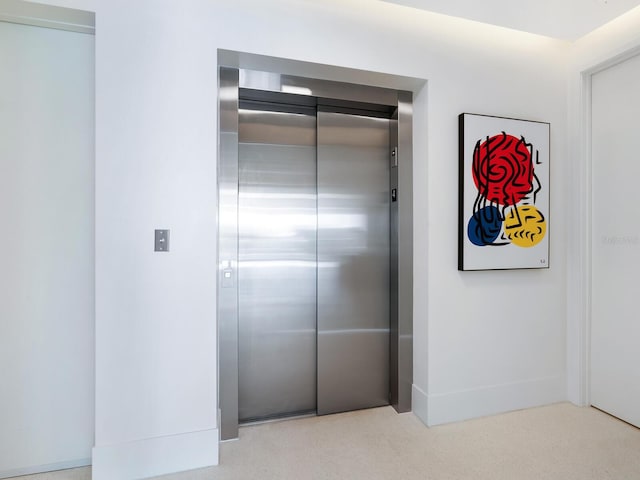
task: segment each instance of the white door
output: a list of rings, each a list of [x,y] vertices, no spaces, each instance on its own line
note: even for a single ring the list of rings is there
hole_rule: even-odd
[[[94,266],[94,39],[92,35],[19,24],[0,22],[0,473],[0,478],[27,473],[90,464],[94,425]]]
[[[591,405],[640,427],[640,179],[640,55],[593,75],[592,92],[592,160],[593,164],[592,231],[592,307],[591,362]]]

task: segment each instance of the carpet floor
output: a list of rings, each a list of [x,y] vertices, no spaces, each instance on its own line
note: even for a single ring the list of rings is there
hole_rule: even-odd
[[[334,415],[268,423],[240,428],[240,440],[220,443],[220,466],[156,477],[163,480],[390,480],[640,480],[640,430],[593,408],[580,408],[567,403],[553,405],[456,423],[427,428],[412,413],[397,415],[391,407],[386,407]],[[21,477],[21,480],[90,480],[90,467]]]

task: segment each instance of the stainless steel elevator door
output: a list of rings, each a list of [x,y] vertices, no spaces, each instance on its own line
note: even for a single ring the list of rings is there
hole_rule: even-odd
[[[390,251],[389,218],[389,119],[319,111],[317,115],[318,125],[318,348],[318,396],[317,411],[318,415],[385,405],[389,403],[389,256]]]
[[[316,120],[314,115],[240,109],[239,114],[238,286],[239,420],[243,422],[280,416],[313,412],[316,408]]]

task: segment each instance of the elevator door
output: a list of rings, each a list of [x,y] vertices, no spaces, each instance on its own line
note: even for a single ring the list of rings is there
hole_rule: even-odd
[[[299,107],[275,107],[275,111],[265,111],[265,105],[243,102],[239,118],[239,195],[238,226],[239,422],[315,412],[324,414],[389,404],[389,119],[318,110]]]
[[[389,403],[389,180],[389,119],[320,111],[318,115],[318,387],[318,415],[384,405]]]
[[[308,114],[255,110],[246,108],[239,111],[238,288],[238,315],[239,353],[238,378],[239,421],[244,422],[277,416],[308,413],[316,411],[316,113]]]

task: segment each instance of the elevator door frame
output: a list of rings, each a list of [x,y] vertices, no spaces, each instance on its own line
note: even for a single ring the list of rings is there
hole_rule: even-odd
[[[389,369],[390,403],[398,413],[410,411],[413,368],[413,272],[412,151],[412,92],[391,89],[232,68],[219,67],[218,204],[218,271],[217,294],[218,316],[218,382],[221,440],[238,438],[238,290],[237,279],[238,257],[238,115],[241,88],[269,93],[294,95],[304,102],[304,98],[321,98],[339,107],[346,104],[380,105],[393,108],[390,125],[390,189],[396,189],[396,200],[390,204],[390,322]]]

